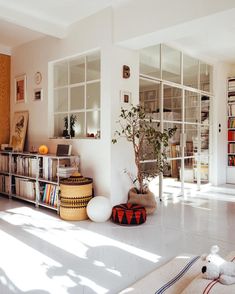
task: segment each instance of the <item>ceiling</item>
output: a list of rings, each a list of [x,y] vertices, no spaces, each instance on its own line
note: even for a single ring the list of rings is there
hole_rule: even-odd
[[[114,7],[119,5],[123,2],[127,2],[129,0],[39,0],[0,0],[0,49],[6,48],[13,48],[19,45],[47,35],[55,37],[62,38],[66,35],[66,31],[70,25],[107,7],[112,6]]]
[[[113,7],[114,9],[134,0],[36,0],[0,0],[0,53],[10,52],[12,48],[16,47],[22,44],[47,35],[59,38],[65,37],[69,26],[78,21],[107,7]],[[140,36],[134,39],[127,40],[121,45],[136,49],[160,43],[166,43],[175,47],[193,56],[204,59],[209,62],[213,62],[217,60],[225,61],[235,63],[235,8],[200,19],[196,19],[190,22],[184,23],[146,35]]]

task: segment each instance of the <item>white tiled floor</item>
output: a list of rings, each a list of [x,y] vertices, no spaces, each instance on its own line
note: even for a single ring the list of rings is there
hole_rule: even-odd
[[[212,200],[213,193],[210,195],[199,194],[196,198],[190,198],[186,200],[179,198],[159,203],[156,214],[148,217],[147,222],[141,226],[133,227],[118,226],[109,221],[105,223],[95,223],[90,221],[74,222],[66,222],[61,220],[53,213],[47,210],[37,209],[24,203],[0,198],[0,294],[6,294],[10,293],[77,294],[111,293],[115,294],[155,268],[164,263],[176,254],[186,253],[201,254],[208,251],[211,245],[218,244],[221,248],[221,255],[225,255],[230,251],[235,249],[235,202],[218,200]]]

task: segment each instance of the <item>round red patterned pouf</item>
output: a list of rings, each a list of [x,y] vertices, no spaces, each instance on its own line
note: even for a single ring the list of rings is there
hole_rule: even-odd
[[[123,225],[139,225],[145,222],[146,220],[146,211],[144,207],[136,204],[126,203],[118,205],[117,205],[112,208],[112,213],[111,218],[113,222]]]

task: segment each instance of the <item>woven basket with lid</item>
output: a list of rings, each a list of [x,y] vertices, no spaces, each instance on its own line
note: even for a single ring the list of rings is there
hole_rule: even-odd
[[[60,185],[61,194],[60,195],[60,217],[65,220],[84,220],[88,218],[87,214],[86,209],[88,203],[92,197],[92,184],[93,180],[91,178],[87,178],[76,172],[70,177],[66,179],[61,180]]]

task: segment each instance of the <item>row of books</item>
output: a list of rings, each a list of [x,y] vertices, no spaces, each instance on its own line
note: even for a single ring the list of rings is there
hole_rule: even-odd
[[[9,172],[9,156],[4,154],[0,154],[0,171],[5,172]]]
[[[35,177],[37,176],[38,168],[38,162],[37,158],[33,157],[18,156],[14,158],[14,159],[12,162],[12,172],[17,174],[26,176]]]
[[[228,116],[235,116],[235,103],[231,104],[233,103],[229,104],[228,105]]]
[[[35,200],[36,198],[36,191],[35,182],[26,179],[18,178],[16,176],[15,181],[15,193],[16,195],[26,199]]]
[[[235,153],[235,143],[229,143],[228,146],[228,153]]]
[[[228,158],[228,166],[235,166],[235,156],[233,155],[229,155]]]
[[[65,177],[70,177],[73,172],[78,171],[78,167],[77,165],[71,166],[69,165],[71,164],[70,159],[60,159],[60,160],[52,158],[47,157],[43,157],[42,162],[42,175],[43,179],[50,180],[52,180],[58,177],[67,178]]]
[[[44,187],[43,193],[42,195],[42,199],[41,199],[43,203],[47,204],[54,207],[57,207],[58,203],[58,194],[59,190],[58,186],[50,184],[46,184]]]
[[[10,192],[10,180],[9,176],[4,175],[0,175],[0,193],[3,192],[9,194]]]
[[[229,94],[228,97],[228,102],[231,103],[235,102],[235,92],[233,92]]]
[[[235,118],[229,118],[228,121],[228,128],[235,128]]]
[[[235,79],[229,79],[228,82],[228,91],[235,91]]]
[[[228,141],[235,141],[235,131],[232,130],[228,130]]]

